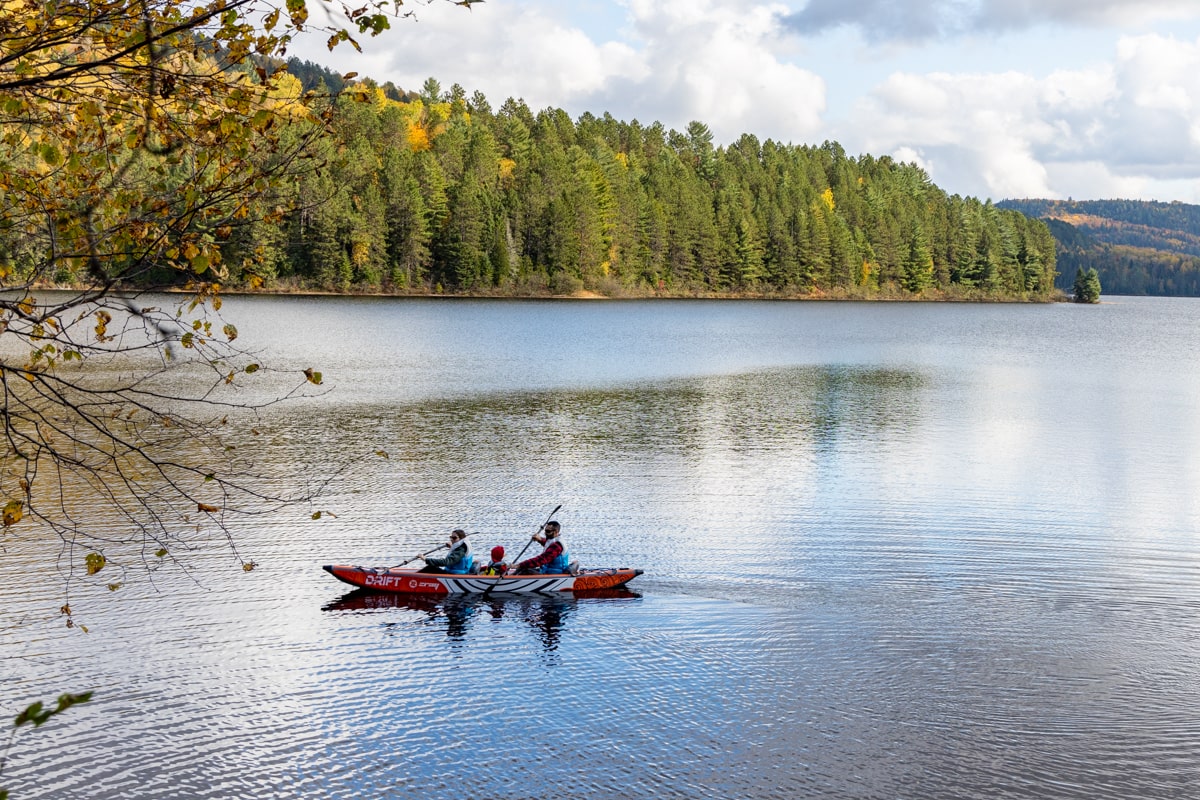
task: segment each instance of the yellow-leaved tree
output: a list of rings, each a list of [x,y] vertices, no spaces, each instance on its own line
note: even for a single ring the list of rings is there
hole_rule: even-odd
[[[167,557],[205,522],[215,525],[239,560],[230,525],[233,515],[263,513],[310,497],[313,490],[276,490],[237,458],[227,422],[239,412],[278,402],[299,387],[322,383],[321,373],[306,368],[268,400],[244,402],[223,392],[236,382],[258,379],[268,371],[236,343],[238,331],[219,319],[221,283],[234,277],[254,284],[254,258],[230,266],[221,262],[221,246],[237,229],[263,220],[275,184],[302,167],[308,142],[325,131],[316,102],[277,66],[295,36],[305,32],[327,38],[329,48],[386,30],[389,20],[408,15],[402,0],[368,0],[352,5],[330,0],[0,0],[0,438],[0,555],[14,530],[46,546],[46,563],[56,563],[64,579],[63,616],[71,627],[70,584],[76,575],[98,575],[116,589],[130,566]],[[33,703],[16,717],[15,728],[35,726],[92,695],[62,694],[53,708]],[[173,301],[145,300],[147,288],[180,288]],[[0,773],[12,739],[0,748]],[[466,7],[481,0],[445,0]]]
[[[399,0],[366,0],[353,6],[330,0],[149,0],[0,0],[0,388],[4,402],[0,428],[0,538],[25,525],[47,538],[48,558],[66,574],[63,613],[71,626],[70,578],[128,567],[131,553],[148,560],[167,557],[199,518],[228,533],[231,514],[265,512],[304,497],[270,490],[230,455],[228,416],[248,405],[227,399],[221,389],[268,373],[236,342],[237,330],[219,318],[221,284],[234,277],[254,284],[254,259],[233,266],[222,263],[221,246],[238,228],[261,220],[276,182],[302,167],[307,142],[325,131],[315,102],[277,67],[290,42],[302,32],[327,37],[328,47],[380,32],[408,12]],[[319,371],[303,370],[267,404],[322,379]],[[177,302],[147,301],[141,291],[169,285]],[[47,291],[65,283],[70,291]]]

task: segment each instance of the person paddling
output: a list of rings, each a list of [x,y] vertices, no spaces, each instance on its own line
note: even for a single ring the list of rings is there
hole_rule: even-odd
[[[540,554],[534,557],[520,562],[514,566],[514,571],[520,573],[565,574],[568,570],[569,556],[560,537],[561,527],[557,521],[551,520],[543,527],[544,534],[534,534],[532,539],[543,545],[544,549]]]
[[[456,529],[450,533],[448,545],[450,549],[446,556],[438,557],[418,554],[416,558],[424,559],[426,566],[419,571],[433,573],[466,574],[471,572],[473,565],[473,556],[467,537],[467,533],[461,529]]]

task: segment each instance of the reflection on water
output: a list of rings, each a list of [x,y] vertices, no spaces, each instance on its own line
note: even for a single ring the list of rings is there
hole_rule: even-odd
[[[415,612],[422,617],[424,624],[444,629],[447,636],[453,639],[464,639],[476,622],[497,622],[507,617],[520,620],[536,633],[545,651],[552,652],[557,648],[561,632],[572,611],[581,600],[594,601],[598,600],[613,601],[638,599],[641,595],[626,588],[573,593],[536,594],[444,595],[427,595],[377,592],[363,589],[356,589],[323,606],[322,610],[328,612],[353,612],[398,609]],[[400,632],[408,626],[385,620],[384,627]]]
[[[188,555],[188,576],[169,566],[114,593],[87,579],[71,584],[71,601],[92,632],[67,631],[55,614],[63,598],[37,560],[28,529],[7,531],[0,566],[0,640],[9,670],[0,674],[0,710],[95,687],[98,699],[19,739],[3,776],[19,798],[419,798],[641,797],[998,799],[1192,797],[1200,774],[1194,709],[1200,707],[1200,388],[1200,301],[1125,300],[1089,307],[725,303],[607,304],[253,300],[238,329],[288,364],[324,366],[329,393],[262,416],[245,454],[263,474],[310,480],[358,453],[386,452],[337,477],[317,508],[265,515],[236,526],[239,550],[260,567],[245,574],[231,556]],[[394,564],[439,544],[454,526],[473,531],[477,554],[499,543],[515,555],[556,505],[569,551],[585,567],[641,567],[635,593],[616,597],[418,597],[350,592],[318,567],[330,563]]]

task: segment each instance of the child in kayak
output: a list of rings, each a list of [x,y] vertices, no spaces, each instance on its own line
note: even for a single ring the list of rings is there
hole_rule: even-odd
[[[480,574],[497,576],[505,574],[509,566],[503,562],[505,550],[502,546],[494,546],[491,551],[491,562],[481,570]]]

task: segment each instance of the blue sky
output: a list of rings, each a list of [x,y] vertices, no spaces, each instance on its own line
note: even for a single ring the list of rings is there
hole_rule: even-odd
[[[681,128],[695,118],[710,125],[718,142],[733,141],[743,132],[796,144],[838,140],[849,153],[887,154],[920,164],[949,192],[995,199],[1012,197],[1137,198],[1200,203],[1200,0],[782,0],[488,0],[467,10],[444,3],[409,3],[418,18],[394,23],[391,31],[366,43],[361,56],[345,46],[332,55],[315,42],[300,43],[291,54],[414,89],[429,76],[485,93],[496,108],[508,97],[522,97],[534,110],[559,106],[575,116],[587,111]]]

